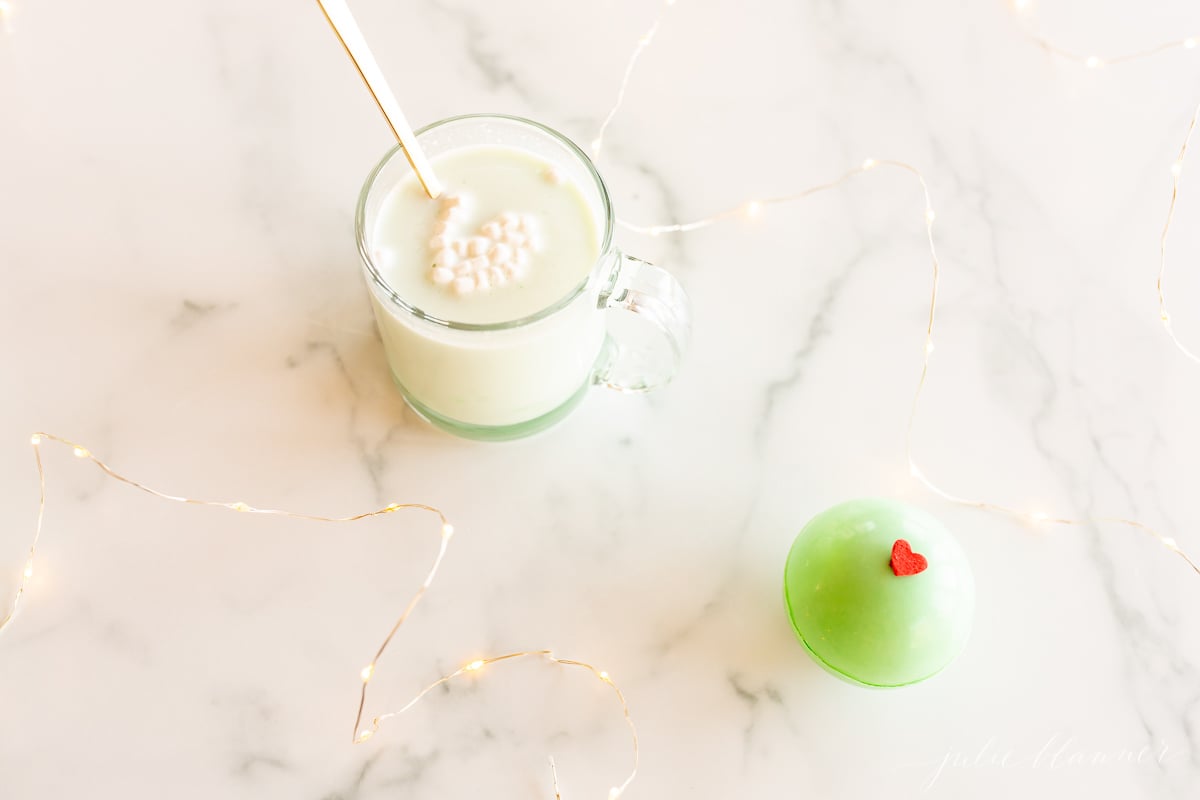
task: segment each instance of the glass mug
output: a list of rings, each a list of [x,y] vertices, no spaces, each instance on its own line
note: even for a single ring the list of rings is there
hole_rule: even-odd
[[[665,271],[622,253],[613,243],[615,218],[606,186],[588,156],[566,137],[533,121],[504,115],[465,115],[436,122],[416,132],[427,156],[476,145],[502,145],[526,150],[550,162],[575,183],[595,220],[600,255],[583,280],[564,297],[525,318],[493,324],[470,324],[437,318],[408,303],[386,282],[372,256],[375,223],[389,191],[412,173],[399,144],[369,173],[358,200],[355,221],[357,243],[390,371],[407,404],[430,423],[461,437],[494,441],[518,438],[543,430],[566,417],[594,384],[628,392],[645,392],[665,385],[677,372],[690,330],[690,307],[681,285]]]

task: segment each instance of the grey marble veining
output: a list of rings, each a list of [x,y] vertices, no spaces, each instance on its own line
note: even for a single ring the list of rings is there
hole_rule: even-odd
[[[937,501],[907,477],[903,437],[919,362],[930,277],[919,188],[907,175],[879,168],[830,192],[678,237],[617,232],[621,247],[677,273],[694,301],[695,333],[685,370],[667,391],[641,399],[595,392],[563,426],[530,441],[487,447],[446,438],[407,411],[388,378],[352,246],[352,207],[363,177],[389,145],[386,130],[314,6],[221,0],[191,9],[140,1],[124,6],[13,1],[12,31],[0,33],[0,316],[0,466],[6,515],[0,538],[0,590],[6,597],[24,561],[38,494],[26,437],[39,428],[81,440],[121,471],[163,490],[336,515],[408,500],[442,506],[458,529],[438,582],[377,670],[368,714],[394,709],[436,676],[484,654],[543,647],[608,668],[627,694],[642,740],[642,768],[626,797],[1194,798],[1200,777],[1200,580],[1146,535],[1110,525],[1041,529]],[[923,471],[954,494],[1066,515],[1140,518],[1200,553],[1195,487],[1200,370],[1171,346],[1159,323],[1154,281],[1172,164],[1197,99],[1197,51],[1091,71],[1047,56],[1002,3],[911,6],[856,0],[719,4],[679,0],[643,57],[599,162],[620,217],[634,224],[682,222],[829,180],[869,158],[900,158],[922,168],[932,192],[943,281],[933,361],[913,444]],[[604,687],[542,665],[515,664],[439,692],[362,747],[349,744],[361,668],[427,568],[436,538],[417,515],[338,529],[165,504],[109,481],[65,452],[47,448],[47,532],[21,620],[0,639],[0,798],[552,798],[547,756],[555,756],[566,798],[602,798],[629,769],[626,730]],[[934,512],[961,537],[980,589],[974,635],[960,661],[926,685],[868,693],[827,676],[793,639],[780,601],[783,560],[793,536],[814,512],[863,494],[901,497]],[[626,56],[659,8],[654,4],[353,3],[413,124],[475,110],[532,115],[587,144],[616,95]],[[1176,1],[1133,15],[1128,4],[1038,4],[1045,35],[1082,52],[1123,52],[1200,31],[1192,5]],[[1200,343],[1199,198],[1189,163],[1169,249],[1167,284],[1180,337]]]

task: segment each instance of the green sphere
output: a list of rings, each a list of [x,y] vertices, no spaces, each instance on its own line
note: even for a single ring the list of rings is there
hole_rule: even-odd
[[[954,537],[932,516],[898,502],[880,499],[863,499],[843,503],[818,514],[801,531],[790,550],[785,570],[785,599],[794,630],[812,657],[830,672],[853,683],[875,687],[896,687],[920,682],[939,672],[961,652],[970,634],[974,605],[974,582],[969,563]]]

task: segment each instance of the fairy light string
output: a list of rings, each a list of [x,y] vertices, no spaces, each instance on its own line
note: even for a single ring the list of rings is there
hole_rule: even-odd
[[[429,590],[446,555],[454,529],[440,508],[418,503],[393,503],[379,509],[341,518],[256,507],[241,501],[209,501],[164,493],[116,472],[82,445],[50,433],[37,432],[30,439],[38,472],[39,498],[35,532],[9,608],[0,623],[0,635],[15,622],[35,572],[35,559],[44,527],[46,483],[41,444],[52,441],[70,448],[78,459],[90,461],[108,477],[163,500],[184,504],[219,507],[238,512],[271,515],[325,523],[350,523],[405,510],[419,510],[435,515],[441,523],[439,548],[424,581],[414,593],[366,666],[360,671],[361,687],[351,741],[361,744],[371,739],[385,722],[407,713],[440,686],[481,672],[489,666],[521,660],[538,660],[560,667],[582,670],[611,688],[620,706],[632,740],[632,769],[622,783],[609,789],[609,800],[620,797],[636,777],[640,759],[639,737],[625,696],[607,672],[585,662],[557,657],[551,650],[518,651],[472,661],[430,683],[399,709],[372,717],[368,726],[363,724],[369,686],[388,647]],[[913,435],[919,404],[929,375],[941,268],[932,231],[936,217],[925,177],[915,166],[902,161],[869,159],[833,180],[789,194],[750,201],[692,222],[657,225],[637,225],[619,221],[626,230],[653,236],[696,231],[725,220],[743,216],[756,217],[768,207],[790,203],[834,188],[880,166],[906,171],[918,180],[924,200],[925,237],[929,248],[932,276],[920,375],[911,405],[905,434],[905,456],[911,476],[936,495],[950,502],[1008,516],[1025,523],[1067,526],[1115,524],[1146,533],[1180,557],[1199,575],[1200,566],[1180,548],[1176,540],[1137,520],[1105,516],[1069,518],[965,498],[946,491],[927,477],[913,457]],[[1021,17],[1026,34],[1045,52],[1091,69],[1137,61],[1179,49],[1196,49],[1200,37],[1192,36],[1165,42],[1152,47],[1108,57],[1085,55],[1058,46],[1031,28],[1032,0],[1013,0],[1012,7]],[[1172,195],[1160,239],[1160,260],[1157,283],[1160,317],[1174,345],[1190,359],[1200,364],[1200,357],[1179,339],[1171,324],[1164,289],[1167,238],[1173,222],[1186,155],[1200,115],[1200,105],[1192,116],[1183,144],[1172,167]],[[652,42],[675,0],[665,0],[651,26],[639,39],[627,62],[614,104],[605,116],[591,147],[593,158],[599,158],[608,128],[622,107],[639,58]],[[0,0],[0,30],[10,34],[15,7],[9,0]],[[549,761],[555,799],[562,800],[556,765],[552,756]]]
[[[929,374],[934,345],[934,326],[936,319],[941,268],[933,233],[936,217],[927,183],[922,173],[914,166],[905,162],[887,159],[866,159],[861,165],[830,181],[790,194],[746,202],[709,216],[684,223],[657,225],[621,224],[628,230],[653,236],[669,233],[684,233],[699,230],[720,221],[736,217],[756,217],[767,206],[789,203],[836,188],[855,177],[879,167],[892,167],[911,174],[919,182],[924,202],[925,237],[929,250],[932,274],[919,378],[911,403],[905,434],[905,459],[911,476],[936,495],[953,503],[1009,516],[1026,523],[1068,526],[1083,526],[1103,523],[1119,525],[1148,534],[1160,544],[1183,559],[1199,575],[1200,566],[1180,548],[1176,540],[1139,521],[1114,516],[1094,516],[1078,518],[1051,515],[1041,511],[1026,511],[994,503],[970,499],[950,493],[928,478],[913,456],[913,438],[917,415]],[[1182,154],[1176,165],[1182,165]],[[1169,325],[1169,315],[1163,319]],[[1200,114],[1199,108],[1193,126]]]
[[[708,216],[681,223],[640,225],[618,220],[620,226],[631,232],[655,236],[671,233],[688,233],[703,229],[722,221],[740,217],[753,218],[759,216],[767,207],[791,203],[838,187],[855,177],[879,167],[891,167],[911,174],[919,183],[924,203],[925,236],[931,260],[932,274],[919,378],[912,399],[905,432],[905,459],[910,475],[928,490],[949,502],[1007,516],[1027,524],[1069,526],[1117,525],[1149,535],[1161,545],[1179,557],[1200,576],[1200,565],[1179,546],[1177,540],[1140,521],[1116,516],[1090,516],[1077,518],[1055,515],[1042,511],[1023,510],[995,503],[971,499],[951,493],[932,481],[917,463],[913,454],[913,439],[918,410],[927,383],[934,346],[934,336],[941,268],[932,229],[936,218],[927,181],[919,169],[909,163],[897,160],[868,158],[858,166],[831,180],[789,194],[750,200]],[[1161,318],[1176,346],[1190,358],[1200,363],[1200,358],[1180,342],[1172,328],[1163,293],[1166,239],[1172,223],[1185,158],[1190,140],[1200,118],[1200,106],[1198,106],[1179,154],[1171,169],[1173,188],[1171,203],[1161,239],[1161,255],[1158,285]],[[1169,43],[1154,49],[1100,61],[1096,57],[1078,58],[1056,47],[1047,46],[1050,51],[1092,67],[1126,62],[1170,49],[1175,45]],[[1194,41],[1180,40],[1182,46],[1193,48]]]
[[[241,501],[213,501],[166,493],[119,473],[81,444],[54,434],[39,431],[31,435],[30,440],[38,475],[39,497],[34,534],[8,610],[0,623],[0,635],[16,621],[35,572],[35,559],[44,529],[46,502],[46,474],[41,450],[44,443],[52,442],[70,449],[77,458],[91,463],[108,477],[144,493],[175,503],[223,508],[234,512],[279,516],[292,519],[326,523],[351,523],[391,514],[403,510],[418,510],[434,515],[440,523],[439,547],[425,579],[413,594],[366,666],[360,672],[360,696],[355,718],[352,741],[357,744],[366,742],[378,731],[382,722],[403,715],[424,699],[433,690],[465,675],[476,674],[490,665],[524,659],[540,659],[555,666],[585,671],[612,689],[631,735],[633,766],[625,780],[610,790],[609,799],[616,800],[636,778],[640,754],[638,736],[625,695],[607,672],[587,662],[559,657],[549,650],[521,651],[474,660],[431,683],[399,709],[373,717],[369,726],[363,726],[369,686],[377,674],[379,665],[390,644],[433,584],[447,553],[449,543],[454,534],[454,528],[440,508],[420,503],[391,503],[381,508],[348,516],[335,517],[253,506]],[[558,798],[557,771],[555,767],[553,778]]]
[[[1059,46],[1042,34],[1036,27],[1035,3],[1031,0],[1013,0],[1011,8],[1016,12],[1020,25],[1027,36],[1039,47],[1050,55],[1081,65],[1089,69],[1096,69],[1111,65],[1118,65],[1150,58],[1175,50],[1193,50],[1200,44],[1200,34],[1166,41],[1152,46],[1111,56],[1101,56],[1093,54],[1082,54]]]
[[[1160,318],[1169,337],[1176,347],[1193,362],[1200,363],[1200,356],[1182,342],[1173,328],[1171,315],[1167,307],[1164,284],[1167,260],[1167,239],[1173,223],[1178,199],[1185,161],[1193,134],[1200,119],[1200,105],[1198,105],[1192,116],[1176,159],[1171,166],[1172,190],[1165,222],[1160,237],[1160,252],[1159,267],[1156,285],[1158,297]]]
[[[405,705],[396,710],[375,717],[369,726],[359,731],[356,737],[357,742],[365,742],[378,732],[385,721],[403,715],[434,690],[459,678],[478,672],[489,666],[503,662],[538,659],[555,665],[583,670],[610,687],[621,706],[624,719],[631,735],[633,764],[630,772],[622,783],[611,788],[608,795],[609,800],[616,800],[636,778],[640,760],[640,747],[638,735],[626,697],[608,673],[592,664],[577,660],[557,657],[552,650],[539,650],[514,652],[492,657],[477,659],[434,681],[424,688]],[[556,797],[561,797],[558,786],[557,769],[551,759],[552,775]]]
[[[590,146],[592,158],[598,159],[603,146],[605,134],[613,119],[623,106],[626,92],[637,63],[642,53],[652,42],[671,6],[675,4],[676,0],[665,0],[652,24],[639,39],[626,64],[615,102],[608,112],[600,126],[597,134]]]

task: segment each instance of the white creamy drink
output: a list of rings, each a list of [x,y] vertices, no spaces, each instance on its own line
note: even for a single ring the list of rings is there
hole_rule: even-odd
[[[605,336],[604,317],[585,296],[536,322],[507,329],[501,324],[526,318],[565,300],[585,281],[599,258],[600,242],[596,210],[590,208],[577,187],[550,162],[516,147],[475,144],[436,155],[432,164],[446,191],[436,200],[429,200],[413,174],[393,188],[381,204],[373,226],[370,252],[382,278],[418,315],[406,315],[372,295],[391,370],[409,398],[420,409],[466,425],[507,426],[534,420],[564,405],[587,387]],[[459,330],[453,326],[432,326],[420,315],[466,326],[498,326],[496,330]]]

